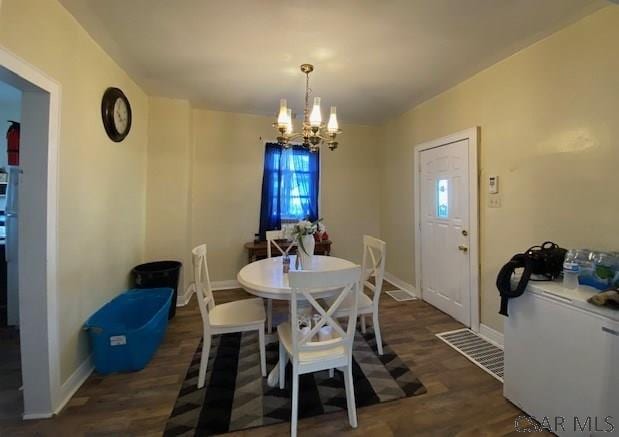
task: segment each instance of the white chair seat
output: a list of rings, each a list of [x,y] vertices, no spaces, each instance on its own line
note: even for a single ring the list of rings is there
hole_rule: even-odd
[[[371,298],[364,293],[360,293],[358,299],[358,314],[367,314],[372,313],[373,309],[373,303]],[[348,295],[343,301],[335,314],[339,314],[343,313],[347,314],[354,300],[354,296]],[[335,300],[335,299],[329,298],[325,299],[330,307]]]
[[[320,361],[346,359],[346,351],[344,347],[340,345],[332,348],[309,352],[305,351],[299,352],[299,362],[303,364],[308,364],[312,362]],[[292,334],[290,322],[285,322],[278,325],[277,328],[279,339],[288,353],[292,354]]]
[[[258,323],[262,323],[266,320],[266,316],[262,299],[260,298],[253,298],[225,303],[216,305],[209,313],[209,321],[212,327],[231,326],[229,325],[239,326],[252,325]]]

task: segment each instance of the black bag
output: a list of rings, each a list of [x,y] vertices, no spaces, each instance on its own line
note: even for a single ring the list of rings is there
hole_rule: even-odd
[[[499,313],[508,317],[508,299],[522,296],[528,284],[529,280],[553,280],[559,277],[563,268],[563,264],[567,250],[560,247],[555,243],[547,241],[540,246],[534,246],[528,249],[526,252],[514,255],[511,260],[502,267],[497,276],[496,285],[501,296],[501,301]],[[518,268],[524,269],[520,279],[515,289],[512,289],[511,280],[513,275]],[[540,275],[545,279],[531,279],[531,274]]]

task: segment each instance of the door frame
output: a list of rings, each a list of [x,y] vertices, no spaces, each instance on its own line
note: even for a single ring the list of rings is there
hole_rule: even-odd
[[[420,204],[421,200],[420,189],[421,152],[460,141],[468,139],[469,175],[469,256],[470,322],[472,331],[479,332],[480,323],[479,256],[479,176],[478,154],[480,130],[478,126],[443,137],[426,142],[415,146],[413,156],[414,190],[414,235],[415,285],[421,298],[423,293],[421,285],[422,276],[421,263],[421,223]]]
[[[57,299],[58,221],[58,158],[60,127],[61,85],[42,71],[0,45],[0,64],[3,80],[22,91],[22,113],[26,110],[41,129],[35,129],[29,139],[45,146],[45,159],[37,163],[43,172],[31,171],[27,198],[29,211],[36,210],[44,212],[44,216],[28,217],[27,223],[20,217],[18,252],[22,262],[19,272],[20,341],[24,395],[24,419],[34,419],[47,418],[58,412],[65,396],[60,371],[60,343]],[[28,273],[24,267],[24,259],[32,261],[37,271]],[[26,231],[34,231],[38,237],[25,242],[22,237]],[[38,192],[34,194],[33,185],[38,185]],[[29,165],[35,166],[32,160]],[[40,265],[43,271],[38,272]]]

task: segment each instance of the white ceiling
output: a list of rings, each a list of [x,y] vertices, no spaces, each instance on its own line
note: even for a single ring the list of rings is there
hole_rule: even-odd
[[[287,97],[298,113],[302,112],[304,77],[298,70],[300,63],[309,62],[317,66],[310,83],[316,95],[323,97],[323,112],[326,117],[327,105],[337,104],[340,122],[376,123],[401,113],[543,37],[607,4],[603,0],[206,0],[60,0],[98,42],[149,94],[190,99],[195,105],[217,110],[275,115],[280,97]]]

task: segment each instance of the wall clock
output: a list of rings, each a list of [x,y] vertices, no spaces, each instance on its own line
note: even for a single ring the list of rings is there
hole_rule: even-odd
[[[119,142],[123,141],[128,134],[131,128],[132,118],[131,106],[127,98],[119,88],[109,87],[105,92],[102,98],[101,107],[101,114],[104,127],[107,134],[112,141]]]

